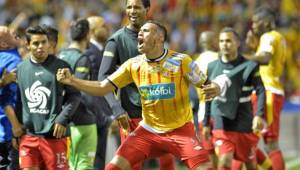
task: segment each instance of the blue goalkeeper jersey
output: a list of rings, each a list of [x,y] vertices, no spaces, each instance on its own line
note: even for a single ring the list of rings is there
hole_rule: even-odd
[[[10,105],[14,107],[16,103],[16,99],[17,85],[14,83],[10,83],[12,84],[7,85],[4,87],[0,88],[0,142],[10,141],[12,137],[12,132],[11,128],[12,128],[10,123],[4,112],[4,108],[6,105]],[[16,68],[17,65],[21,62],[21,58],[19,53],[18,53],[17,49],[12,49],[8,50],[0,50],[0,75],[2,76],[4,70],[8,71],[8,72]]]

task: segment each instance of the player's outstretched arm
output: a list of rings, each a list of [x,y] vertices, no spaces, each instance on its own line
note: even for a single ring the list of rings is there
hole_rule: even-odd
[[[87,93],[94,96],[102,96],[114,90],[115,90],[115,86],[106,79],[100,82],[98,81],[91,81],[79,79],[74,76],[71,74],[69,69],[68,68],[58,69],[56,76],[58,81],[61,83],[72,86],[78,89],[79,90]]]

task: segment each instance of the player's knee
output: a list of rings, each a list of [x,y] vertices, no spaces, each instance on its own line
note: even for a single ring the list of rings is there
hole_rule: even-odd
[[[107,170],[117,170],[119,168],[121,170],[131,170],[131,166],[129,161],[125,158],[121,156],[117,155],[110,161],[109,165],[111,166],[108,166],[104,169]],[[115,167],[113,168],[109,169],[111,168],[109,167]]]
[[[279,150],[278,141],[268,141],[270,142],[266,143],[265,148],[266,152],[269,153],[273,151]]]
[[[229,168],[231,167],[231,164],[233,159],[233,155],[231,154],[224,154],[220,156],[219,159],[219,163],[220,167]]]

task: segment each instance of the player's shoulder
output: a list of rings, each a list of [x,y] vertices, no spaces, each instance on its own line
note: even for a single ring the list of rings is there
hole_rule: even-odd
[[[123,27],[119,29],[114,33],[110,36],[108,40],[113,40],[118,38],[124,35],[125,33],[125,27]]]
[[[63,59],[57,58],[59,57],[52,55],[50,55],[48,56],[51,63],[51,64],[55,65],[59,68],[69,67],[69,64],[65,61]]]
[[[131,64],[135,64],[140,63],[146,61],[146,59],[145,55],[139,54],[141,55],[138,55],[134,57],[128,59],[125,63],[129,64],[130,63]]]
[[[281,39],[283,38],[283,35],[279,32],[275,30],[273,30],[268,32],[267,32],[262,35],[261,38],[262,41],[272,41],[270,42]]]
[[[257,67],[258,69],[259,65],[257,62],[256,62],[252,60],[249,60],[245,58],[241,55],[239,56],[241,59],[241,64],[243,64],[247,67],[245,68],[252,69]]]
[[[172,50],[168,50],[167,54],[167,58],[170,60],[179,61],[192,60],[191,56],[190,56],[187,54],[177,52]]]

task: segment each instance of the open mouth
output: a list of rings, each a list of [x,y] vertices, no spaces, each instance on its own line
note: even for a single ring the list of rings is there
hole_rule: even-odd
[[[143,45],[144,41],[143,38],[139,37],[138,38],[138,43],[139,45]]]
[[[132,21],[136,21],[138,17],[134,16],[130,16],[129,19]]]

